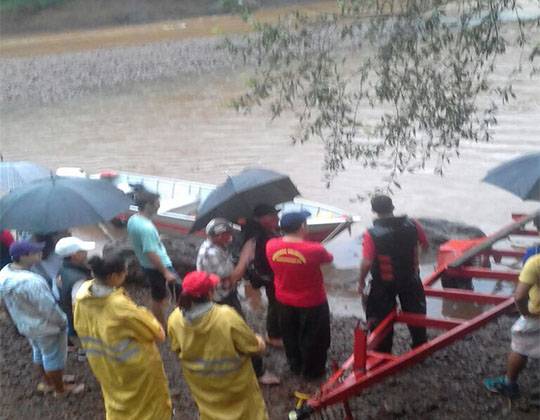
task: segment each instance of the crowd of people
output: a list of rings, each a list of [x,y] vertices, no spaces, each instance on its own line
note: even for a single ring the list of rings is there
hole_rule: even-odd
[[[170,392],[158,345],[166,341],[179,360],[183,375],[203,420],[230,419],[268,419],[268,414],[260,387],[280,384],[280,378],[264,366],[262,355],[268,345],[284,351],[290,371],[307,381],[317,381],[326,375],[327,353],[331,343],[330,313],[321,266],[333,262],[333,256],[320,243],[308,241],[307,211],[292,211],[279,215],[275,207],[262,203],[256,207],[237,235],[238,225],[227,219],[215,218],[206,225],[206,238],[198,252],[195,270],[180,278],[152,220],[160,206],[159,195],[144,191],[137,195],[138,212],[129,219],[127,227],[128,237],[150,288],[151,301],[150,310],[133,302],[122,287],[127,275],[126,257],[117,252],[87,258],[96,244],[63,233],[16,241],[3,231],[1,239],[10,259],[0,271],[0,296],[18,331],[28,339],[32,349],[32,360],[40,376],[38,390],[59,398],[84,391],[84,385],[64,373],[68,348],[76,348],[81,360],[86,360],[101,387],[107,419],[169,419],[173,416]],[[364,233],[358,292],[365,305],[368,328],[373,332],[398,303],[404,311],[426,314],[426,301],[419,273],[419,253],[428,246],[426,236],[419,222],[405,216],[395,216],[392,200],[386,195],[377,195],[370,201],[375,218],[373,226]],[[521,316],[512,329],[512,346],[506,375],[484,381],[488,389],[514,398],[520,394],[516,379],[530,357],[540,358],[540,255],[531,254],[521,274],[515,296]],[[253,288],[264,288],[268,299],[265,336],[258,335],[248,326],[237,290],[242,279],[248,280]],[[426,328],[410,327],[411,347],[421,346],[427,339]],[[393,333],[390,329],[377,346],[376,351],[391,353]],[[240,252],[234,252],[231,245],[235,237],[241,237]],[[169,300],[176,305],[167,319]]]

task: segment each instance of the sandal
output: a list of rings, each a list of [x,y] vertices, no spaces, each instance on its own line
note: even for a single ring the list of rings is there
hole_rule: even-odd
[[[68,395],[72,394],[74,395],[79,394],[83,392],[85,388],[85,386],[82,382],[78,384],[65,384],[64,387],[64,392],[54,392],[54,397],[57,398],[62,398]]]
[[[36,388],[37,391],[45,394],[48,393],[52,392],[54,391],[54,387],[53,385],[49,385],[44,382],[39,382]]]
[[[69,374],[64,374],[62,378],[65,383],[74,383],[75,381],[75,375]]]

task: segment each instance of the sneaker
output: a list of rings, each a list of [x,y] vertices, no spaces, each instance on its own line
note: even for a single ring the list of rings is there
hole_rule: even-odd
[[[483,381],[485,388],[491,392],[500,394],[511,399],[515,399],[520,397],[520,393],[518,384],[507,384],[505,376],[501,376],[494,378],[488,378]]]

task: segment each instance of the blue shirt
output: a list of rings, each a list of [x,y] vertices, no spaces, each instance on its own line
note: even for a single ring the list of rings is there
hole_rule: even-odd
[[[524,255],[522,259],[522,264],[524,265],[529,258],[535,255],[540,253],[540,245],[538,245],[531,247],[527,248]]]
[[[147,253],[152,252],[158,255],[163,265],[168,268],[172,267],[171,261],[163,244],[160,239],[159,234],[155,226],[150,219],[138,214],[135,214],[129,218],[127,228],[128,236],[132,244],[136,257],[143,268],[156,269],[148,258]]]

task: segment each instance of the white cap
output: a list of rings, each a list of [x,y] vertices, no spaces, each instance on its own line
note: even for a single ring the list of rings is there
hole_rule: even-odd
[[[67,257],[72,255],[80,251],[89,251],[95,249],[95,242],[89,241],[84,241],[76,237],[65,237],[60,239],[57,243],[55,247],[55,253],[63,257]]]

